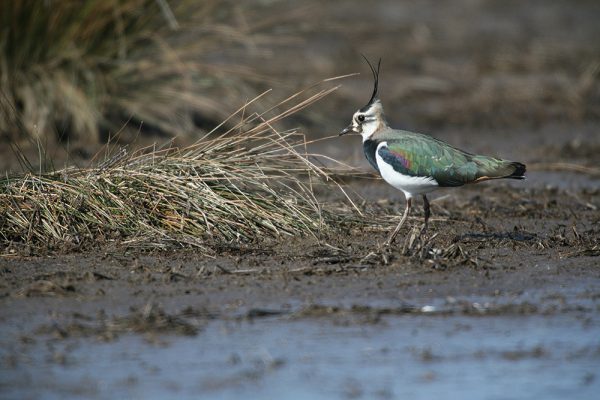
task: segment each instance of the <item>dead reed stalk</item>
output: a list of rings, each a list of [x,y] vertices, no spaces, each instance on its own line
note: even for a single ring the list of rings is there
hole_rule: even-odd
[[[240,122],[233,128],[218,135],[216,131],[191,146],[184,148],[146,148],[129,153],[124,149],[108,157],[96,166],[82,169],[68,168],[45,174],[34,173],[0,179],[0,244],[5,247],[15,243],[51,249],[78,248],[114,240],[130,246],[161,248],[172,245],[197,247],[209,254],[222,246],[256,243],[269,239],[301,235],[318,236],[329,227],[336,216],[323,210],[313,191],[313,185],[329,180],[328,173],[313,163],[306,154],[304,135],[296,131],[279,131],[273,126],[276,122],[320,99],[337,88],[318,90],[313,96],[301,91],[278,105],[287,105],[284,111],[269,117],[274,111],[245,115],[245,106],[232,115],[240,117]]]

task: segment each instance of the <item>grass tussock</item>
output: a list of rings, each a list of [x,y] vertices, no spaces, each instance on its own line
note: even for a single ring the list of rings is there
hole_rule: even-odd
[[[271,238],[283,238],[298,234],[319,236],[337,216],[323,211],[313,192],[313,184],[328,178],[327,174],[307,158],[304,135],[294,131],[279,132],[272,125],[333,91],[336,87],[319,91],[303,100],[294,95],[276,107],[293,101],[295,105],[272,117],[266,117],[270,112],[245,115],[246,106],[232,116],[242,117],[235,127],[219,135],[214,134],[186,148],[142,149],[129,154],[123,149],[107,156],[98,166],[81,169],[65,169],[47,174],[31,173],[18,177],[6,177],[0,181],[0,241],[5,248],[15,244],[24,244],[37,248],[60,249],[75,249],[109,241],[117,241],[126,245],[156,248],[171,246],[194,246],[208,253],[224,246],[255,243]]]
[[[253,98],[251,84],[260,77],[232,61],[240,50],[252,44],[254,49],[260,49],[255,39],[262,36],[261,44],[268,43],[261,31],[269,27],[238,23],[241,15],[250,17],[249,6],[225,0],[194,1],[190,0],[46,0],[12,0],[0,2],[0,129],[0,137],[16,142],[26,139],[55,138],[84,146],[107,138],[128,122],[133,135],[138,129],[166,135],[184,135],[192,133],[198,125],[206,125],[225,118],[231,98]],[[215,97],[217,91],[228,92],[227,96]]]

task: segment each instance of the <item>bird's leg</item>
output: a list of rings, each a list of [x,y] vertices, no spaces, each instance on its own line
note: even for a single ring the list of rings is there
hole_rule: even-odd
[[[398,233],[400,229],[405,222],[408,216],[411,206],[411,198],[407,198],[406,207],[403,215],[400,222],[399,223],[391,235],[388,239],[385,244],[385,246],[390,246],[393,241]]]
[[[428,221],[431,214],[430,209],[430,204],[425,194],[422,196],[424,203],[424,224],[420,234],[424,234],[426,232],[428,225]]]

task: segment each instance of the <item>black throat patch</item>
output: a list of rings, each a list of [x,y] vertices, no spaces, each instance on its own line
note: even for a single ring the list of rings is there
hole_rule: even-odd
[[[377,147],[379,143],[377,141],[368,139],[369,140],[364,141],[363,143],[363,147],[364,153],[369,163],[379,172],[379,168],[378,168],[376,160],[376,155]]]

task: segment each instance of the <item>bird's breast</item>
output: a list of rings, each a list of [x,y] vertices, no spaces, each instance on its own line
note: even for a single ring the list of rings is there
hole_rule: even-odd
[[[403,192],[408,199],[415,195],[424,194],[433,191],[439,187],[438,183],[433,177],[427,176],[415,176],[401,173],[395,169],[393,165],[387,162],[380,156],[379,151],[382,147],[387,147],[387,142],[380,142],[375,149],[375,159],[378,166],[378,170],[383,179],[390,185]]]

